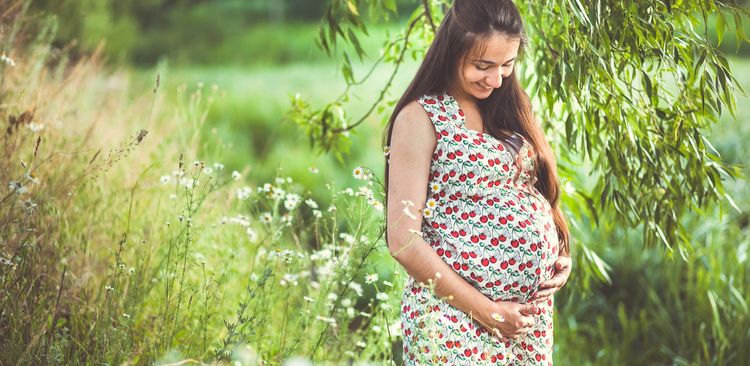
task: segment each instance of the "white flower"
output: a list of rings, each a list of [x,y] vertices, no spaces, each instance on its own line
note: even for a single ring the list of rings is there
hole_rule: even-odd
[[[160,177],[160,181],[162,184],[166,184],[170,182],[171,178],[169,175],[164,175]]]
[[[356,341],[356,345],[359,347],[364,348],[366,347],[366,343],[362,341],[358,341],[357,343]]]
[[[273,219],[272,215],[268,212],[263,212],[265,213],[262,213],[260,218],[262,223],[266,224],[270,224],[271,223]]]
[[[328,317],[324,317],[319,315],[315,317],[317,319],[328,323],[334,325],[336,324],[336,322],[335,318]]]
[[[341,301],[341,305],[344,307],[350,307],[352,304],[352,300],[348,298],[346,298]]]
[[[311,281],[310,284],[311,287],[315,289],[319,289],[320,288],[320,284],[316,281]]]
[[[130,314],[124,313],[122,315],[125,319],[129,319],[132,317],[129,315]]]
[[[319,172],[318,168],[313,166],[314,167],[309,167],[309,169],[310,173],[315,174],[317,174]]]
[[[335,293],[330,293],[327,295],[327,299],[333,301],[335,301],[338,297],[339,296]]]
[[[293,220],[293,216],[291,215],[292,214],[286,213],[282,215],[281,220],[282,224],[287,225],[287,226],[292,224]]]
[[[106,291],[111,292],[109,291],[114,291],[114,288],[111,286],[110,285],[106,285],[105,288]]]
[[[563,189],[567,195],[572,195],[576,190],[575,188],[570,181],[568,181],[564,184]]]
[[[330,212],[334,212],[336,210],[336,206],[332,204],[328,207],[327,211]]]
[[[434,211],[432,209],[425,207],[422,211],[423,216],[427,218],[432,217]]]
[[[40,123],[36,123],[32,122],[27,125],[27,128],[33,132],[38,132],[44,129],[45,127],[45,125]]]
[[[388,294],[383,292],[378,292],[376,295],[376,299],[383,301],[387,301],[389,298]]]
[[[494,311],[491,315],[491,317],[499,322],[503,322],[505,321],[504,317],[503,317],[498,313],[494,313]]]
[[[238,188],[236,191],[237,197],[240,200],[245,200],[251,196],[253,189],[247,186],[243,186],[245,187]]]
[[[215,168],[218,172],[219,171],[224,169],[224,165],[222,163],[218,163],[218,162],[213,164],[214,170]]]
[[[303,296],[303,299],[309,302],[313,302],[316,301],[312,298],[308,296]]]
[[[248,236],[250,242],[254,242],[258,239],[258,235],[257,234],[252,228],[248,227],[247,226],[246,233]]]
[[[203,170],[203,172],[204,174],[209,175],[213,172],[213,168],[209,167],[205,167]]]
[[[433,182],[430,186],[432,192],[435,193],[439,192],[441,190],[441,186],[439,183],[435,182]]]
[[[24,193],[28,191],[26,187],[24,187],[21,183],[14,181],[10,181],[9,184],[9,190],[16,193],[20,194]]]
[[[429,208],[434,210],[437,206],[437,201],[433,198],[431,198],[427,200],[426,205],[425,203],[426,208]]]
[[[346,194],[350,196],[354,196],[354,192],[352,188],[347,188],[341,192],[345,194]]]
[[[365,283],[367,284],[371,284],[378,281],[378,274],[376,273],[372,273],[374,274],[370,274],[365,277]]]
[[[317,209],[319,207],[318,205],[313,199],[309,198],[310,199],[305,200],[305,202],[309,207],[313,209]]]
[[[0,61],[5,63],[10,66],[14,67],[16,64],[14,60],[13,60],[4,53],[1,55],[0,56]]]
[[[231,174],[232,178],[235,180],[239,180],[241,178],[241,174],[238,171],[234,170]]]
[[[322,212],[319,210],[313,210],[313,216],[317,218],[321,218],[322,216]]]
[[[177,197],[177,195],[173,193],[169,195],[169,199],[171,200],[175,200]]]
[[[363,289],[361,285],[356,282],[352,281],[349,285],[350,288],[355,291],[355,292],[358,296],[362,296],[363,294]]]
[[[382,212],[384,210],[384,206],[383,205],[380,201],[376,200],[373,198],[372,198],[368,200],[368,202],[372,207],[378,211]]]
[[[357,166],[353,171],[353,175],[355,179],[364,180],[368,180],[369,176],[368,172],[362,167]]]
[[[300,196],[296,194],[292,193],[288,193],[290,194],[287,194],[284,202],[285,208],[290,211],[297,207],[300,201]]]
[[[286,181],[286,179],[282,177],[276,177],[275,179],[275,183],[280,185],[285,183]]]
[[[389,281],[385,280],[382,281],[382,282],[385,286],[392,287],[393,287],[393,283]]]
[[[284,197],[286,193],[286,191],[278,187],[273,187],[271,194],[271,197],[274,199],[280,199]]]
[[[286,359],[281,366],[313,366],[313,363],[309,360],[305,358],[297,356]],[[264,364],[264,362],[259,362],[261,363],[256,363],[259,364]]]
[[[373,192],[366,186],[360,186],[356,195],[359,196],[363,196],[368,198],[369,199],[373,197]]]

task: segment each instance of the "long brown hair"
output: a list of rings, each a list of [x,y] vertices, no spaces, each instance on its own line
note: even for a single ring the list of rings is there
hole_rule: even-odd
[[[389,147],[395,118],[404,106],[423,95],[438,94],[447,91],[456,81],[456,77],[459,69],[470,55],[483,53],[484,41],[493,31],[511,37],[518,37],[521,41],[519,52],[520,57],[527,42],[520,13],[512,0],[454,0],[453,5],[446,14],[414,78],[396,105],[387,125],[384,147]],[[493,91],[489,97],[477,103],[487,133],[499,139],[507,137],[503,131],[513,131],[521,134],[531,143],[537,153],[536,170],[537,178],[536,187],[551,205],[562,252],[569,253],[569,232],[567,224],[559,205],[560,185],[558,179],[555,158],[540,126],[533,115],[528,95],[521,87],[514,71],[504,80],[501,87]],[[386,155],[385,170],[385,178],[386,206],[387,200],[389,169],[388,158]]]

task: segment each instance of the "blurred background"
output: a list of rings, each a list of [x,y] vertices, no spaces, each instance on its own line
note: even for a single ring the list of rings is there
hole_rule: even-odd
[[[301,0],[31,0],[28,15],[49,20],[23,35],[28,41],[51,34],[51,49],[67,54],[71,63],[98,50],[104,58],[105,70],[118,70],[117,77],[106,80],[114,88],[127,77],[127,98],[136,99],[150,94],[158,74],[164,111],[179,103],[179,87],[213,87],[220,91],[207,109],[206,122],[200,125],[198,156],[223,162],[228,170],[247,172],[247,181],[255,186],[274,179],[280,169],[323,205],[332,200],[325,184],[332,180],[342,187],[358,182],[351,174],[354,166],[367,166],[380,177],[383,171],[381,144],[384,114],[374,115],[352,133],[350,150],[340,159],[315,152],[298,126],[284,119],[292,96],[298,93],[313,103],[322,103],[335,99],[347,86],[339,71],[339,59],[325,55],[314,42],[328,1]],[[562,365],[605,364],[739,365],[750,346],[750,265],[748,261],[750,193],[746,180],[725,182],[740,211],[727,205],[695,214],[684,222],[694,234],[694,249],[689,258],[667,257],[661,248],[643,249],[640,235],[603,220],[602,226],[578,228],[579,237],[600,255],[609,271],[609,279],[577,283],[576,278],[591,269],[578,268],[564,290],[557,297],[558,312],[555,325],[555,361]],[[724,112],[718,125],[705,132],[726,162],[742,165],[746,177],[750,158],[750,99],[738,92],[736,120]],[[415,1],[396,0],[399,16],[368,25],[369,35],[360,39],[367,56],[352,63],[357,76],[367,71],[389,35],[403,29]],[[746,91],[750,90],[750,45],[738,45],[731,31],[726,33],[720,48],[728,57],[734,74]],[[363,115],[391,72],[390,65],[375,69],[374,76],[351,92],[348,115]],[[419,61],[410,57],[397,74],[389,97],[399,96],[412,78]],[[386,279],[394,278],[394,264],[387,252],[380,251],[373,257],[375,271]],[[716,42],[714,27],[708,27],[709,38]],[[394,353],[399,360],[400,345],[393,343]],[[745,19],[745,33],[750,35],[750,21]],[[709,14],[710,24],[715,24],[717,18]],[[317,169],[323,174],[310,174],[311,168]]]

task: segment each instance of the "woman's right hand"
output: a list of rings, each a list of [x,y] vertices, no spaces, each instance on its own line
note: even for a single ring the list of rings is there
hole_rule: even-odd
[[[483,325],[494,335],[502,340],[511,339],[517,339],[531,330],[535,323],[534,315],[540,314],[540,309],[537,305],[531,304],[521,304],[509,301],[504,301],[494,302],[490,301],[488,305],[484,310],[480,312],[480,316],[477,320]],[[493,332],[494,327],[497,331]]]

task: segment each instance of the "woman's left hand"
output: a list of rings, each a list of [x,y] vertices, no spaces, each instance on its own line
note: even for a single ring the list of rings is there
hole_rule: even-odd
[[[534,303],[539,303],[547,301],[567,282],[571,272],[572,261],[570,257],[561,255],[557,259],[555,262],[555,272],[552,278],[539,284],[539,290],[531,300]]]

